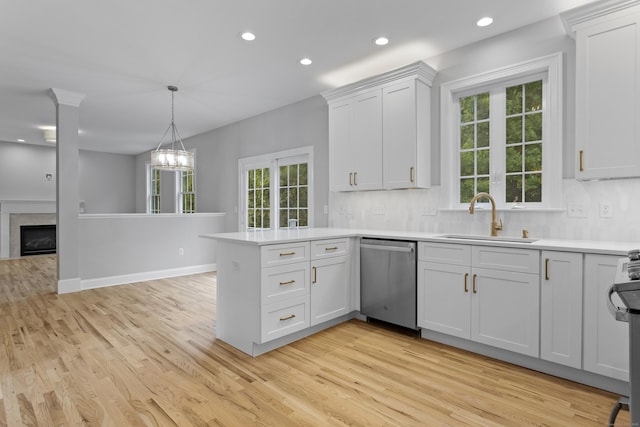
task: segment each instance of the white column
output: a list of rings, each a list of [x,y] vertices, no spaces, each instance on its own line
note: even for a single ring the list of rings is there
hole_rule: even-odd
[[[57,249],[58,271],[58,293],[72,292],[81,290],[81,280],[79,272],[79,226],[78,222],[79,206],[79,145],[78,141],[79,119],[79,105],[86,95],[64,90],[51,88],[50,95],[56,105],[56,144],[57,156],[56,167],[57,171],[56,190],[57,212]]]

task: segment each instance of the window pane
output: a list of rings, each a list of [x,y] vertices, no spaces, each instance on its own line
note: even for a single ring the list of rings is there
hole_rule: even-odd
[[[302,227],[307,226],[308,226],[308,210],[306,209],[300,209],[299,212],[298,225]]]
[[[265,228],[271,228],[270,217],[270,210],[264,210],[263,213],[263,219],[262,217],[263,222],[262,227]]]
[[[528,83],[525,86],[525,112],[538,111],[542,110],[542,79],[534,82]]]
[[[525,202],[542,202],[542,175],[537,173],[535,174],[527,174],[525,177]]]
[[[538,141],[542,140],[542,113],[536,113],[534,114],[530,114],[525,116],[525,141]]]
[[[308,187],[300,187],[299,190],[299,207],[304,207],[304,208],[308,207],[308,199],[307,201],[308,195],[307,196],[308,191]]]
[[[258,187],[262,187],[262,169],[256,169],[255,172],[255,187],[258,188]]]
[[[299,185],[307,185],[308,183],[308,176],[307,178],[308,171],[308,167],[307,163],[303,163],[299,165]]]
[[[249,190],[248,193],[248,200],[247,198],[248,203],[248,207],[251,209],[255,207],[255,190]]]
[[[484,120],[489,119],[490,114],[489,93],[482,93],[477,96],[477,116],[476,120]]]
[[[488,175],[490,168],[490,150],[478,150],[477,153],[477,175]]]
[[[250,189],[254,188],[255,182],[255,171],[253,170],[249,170],[248,177],[248,188]]]
[[[489,177],[479,177],[477,180],[477,193],[482,192],[487,192],[487,194],[490,190],[490,182]]]
[[[289,176],[288,185],[290,186],[294,186],[298,185],[298,165],[290,165],[289,168]]]
[[[464,152],[460,153],[460,176],[470,176],[474,175],[474,151]]]
[[[514,117],[506,118],[506,144],[522,143],[522,116],[518,116]]]
[[[279,181],[281,187],[287,186],[288,180],[288,166],[280,166],[279,171],[280,177]]]
[[[474,195],[475,193],[474,182],[474,178],[466,178],[460,180],[460,203],[469,203]]]
[[[510,146],[506,148],[506,173],[522,172],[522,148],[521,144],[516,146]]]
[[[253,209],[249,209],[251,210],[248,210],[248,227],[253,228],[255,228],[255,212]]]
[[[298,207],[298,188],[289,188],[289,207]]]
[[[477,147],[488,147],[490,142],[490,122],[481,122],[483,123],[478,123],[477,128]]]
[[[542,144],[538,143],[536,144],[529,144],[525,146],[525,171],[542,171]]]
[[[283,228],[288,226],[288,215],[287,217],[288,210],[286,209],[280,209],[279,212],[279,227]]]
[[[262,208],[263,206],[263,194],[262,190],[255,190],[255,207],[258,208]]]
[[[460,118],[461,123],[465,123],[472,122],[474,119],[475,114],[474,113],[474,95],[469,97],[463,98],[460,99],[460,112],[461,120]]]
[[[298,213],[297,209],[289,209],[288,213],[289,217],[289,219],[297,219],[298,217]]]
[[[269,188],[265,188],[263,191],[263,208],[267,208],[266,209],[270,208],[270,190]]]
[[[461,149],[469,149],[474,148],[475,144],[474,143],[474,125],[473,124],[460,127],[460,145]]]
[[[506,177],[506,193],[505,202],[522,202],[522,175],[510,175]]]
[[[518,114],[522,113],[522,85],[510,87],[506,88],[506,115]]]
[[[280,190],[279,207],[284,208],[288,207],[288,189],[286,188],[281,188]]]
[[[264,168],[262,174],[263,182],[262,184],[263,188],[269,188],[270,186],[270,169],[268,168]]]

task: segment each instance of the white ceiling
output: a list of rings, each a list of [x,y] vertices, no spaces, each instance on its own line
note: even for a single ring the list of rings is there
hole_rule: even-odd
[[[0,0],[0,140],[44,144],[41,126],[55,126],[55,109],[47,90],[55,88],[84,93],[86,97],[80,107],[80,149],[129,154],[136,154],[155,147],[169,123],[171,96],[166,85],[176,85],[175,120],[181,135],[185,138],[313,96],[323,91],[426,58],[550,17],[594,0],[187,0]],[[485,14],[495,19],[491,27],[477,28],[474,23]],[[386,47],[375,46],[371,41],[381,34],[392,40]],[[254,42],[245,42],[238,36],[247,29],[258,35]],[[306,68],[297,62],[306,55],[314,61]]]

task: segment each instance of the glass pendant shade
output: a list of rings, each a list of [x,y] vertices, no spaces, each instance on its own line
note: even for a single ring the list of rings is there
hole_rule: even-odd
[[[151,167],[155,169],[174,171],[192,171],[194,168],[194,157],[193,153],[186,150],[174,121],[174,93],[179,89],[175,86],[167,86],[172,93],[171,122],[164,134],[160,142],[155,150],[151,152]],[[171,132],[171,141],[170,148],[161,148],[170,130]]]

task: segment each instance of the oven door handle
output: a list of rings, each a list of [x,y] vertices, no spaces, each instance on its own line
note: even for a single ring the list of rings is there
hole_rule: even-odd
[[[607,295],[607,307],[616,320],[619,321],[629,322],[629,313],[627,309],[619,307],[614,304],[612,300],[612,295],[615,291],[613,289],[614,285],[611,285],[608,290]]]

